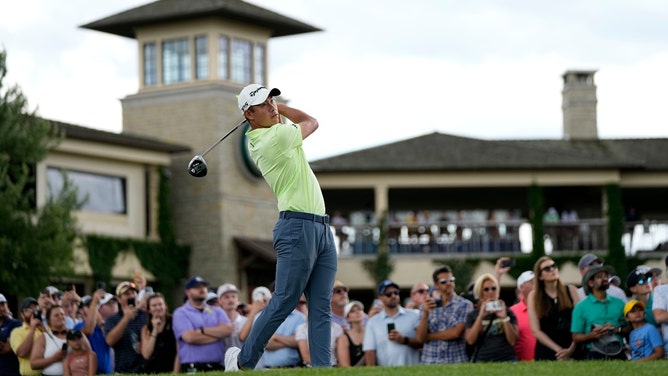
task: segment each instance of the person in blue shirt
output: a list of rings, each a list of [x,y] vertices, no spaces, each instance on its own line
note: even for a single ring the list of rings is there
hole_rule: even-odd
[[[635,300],[630,300],[624,307],[624,314],[626,319],[630,324],[633,329],[630,333],[629,338],[629,343],[631,350],[631,360],[638,361],[644,361],[662,359],[664,355],[663,339],[657,328],[653,325],[645,321],[645,306],[642,302]]]

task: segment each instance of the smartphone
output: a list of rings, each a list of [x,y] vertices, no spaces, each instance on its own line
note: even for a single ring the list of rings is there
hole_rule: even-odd
[[[36,308],[33,312],[33,318],[35,318],[41,320],[42,318],[41,314],[41,310],[37,309]]]
[[[516,260],[512,259],[508,259],[501,262],[501,267],[503,268],[510,267],[514,267],[516,264]]]
[[[99,289],[103,290],[106,290],[106,286],[105,282],[97,282],[96,287],[96,289],[101,290]]]
[[[443,305],[443,303],[442,299],[435,299],[436,308],[444,306]]]
[[[153,293],[154,291],[152,287],[151,286],[147,286],[146,288],[145,286],[144,292],[145,290],[145,294]]]
[[[395,324],[393,323],[389,323],[388,322],[387,327],[388,334],[393,330],[395,329]]]
[[[135,306],[135,298],[128,298],[127,303],[130,306]]]
[[[65,287],[65,291],[72,291],[74,290],[74,286],[72,285],[68,285]]]
[[[61,350],[63,351],[67,351],[68,347],[68,344],[67,343],[63,343],[62,346]]]

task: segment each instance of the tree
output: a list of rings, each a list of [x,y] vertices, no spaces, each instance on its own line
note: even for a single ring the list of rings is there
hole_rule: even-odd
[[[36,116],[36,111],[29,112],[27,100],[18,86],[5,87],[4,82],[7,73],[6,62],[6,53],[3,49],[0,53],[0,259],[4,261],[0,273],[0,283],[3,293],[34,296],[51,281],[72,274],[73,254],[74,243],[78,236],[76,220],[71,211],[80,208],[81,203],[77,201],[76,190],[66,179],[62,190],[51,195],[44,206],[36,208],[36,165],[46,157],[50,149],[58,145],[63,136],[59,129],[47,121]]]
[[[386,211],[381,217],[379,224],[380,235],[377,250],[377,256],[375,260],[364,260],[362,263],[364,269],[366,270],[377,285],[384,280],[389,278],[393,271],[394,267],[389,251],[389,248],[387,239],[387,235],[389,231]]]

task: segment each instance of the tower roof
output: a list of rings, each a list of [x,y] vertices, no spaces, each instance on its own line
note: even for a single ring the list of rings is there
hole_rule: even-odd
[[[272,37],[286,36],[317,31],[321,31],[321,29],[246,2],[241,0],[160,0],[119,13],[81,26],[85,28],[131,38],[136,38],[135,28],[142,26],[152,25],[183,20],[189,20],[208,17],[218,17],[237,21],[270,29]]]

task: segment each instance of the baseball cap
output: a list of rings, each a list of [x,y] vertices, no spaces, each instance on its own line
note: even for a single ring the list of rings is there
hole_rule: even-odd
[[[521,286],[525,283],[529,281],[534,279],[534,275],[533,271],[523,271],[525,272],[521,273],[517,280],[517,287],[519,290]]]
[[[650,273],[655,274],[658,276],[660,276],[662,275],[662,271],[660,268],[656,267],[650,267],[646,265],[641,265],[636,268],[646,273]]]
[[[104,305],[108,303],[112,300],[117,300],[115,296],[109,293],[105,293],[103,299],[101,299],[99,303],[100,305]]]
[[[610,284],[617,286],[618,286],[621,284],[621,280],[619,276],[615,275],[613,275],[609,277],[609,280]]]
[[[356,306],[360,308],[360,310],[364,311],[364,306],[361,302],[356,300],[353,300],[346,304],[346,305],[344,308],[344,318],[346,318],[349,316],[348,315],[353,307]]]
[[[126,292],[132,289],[138,292],[138,290],[136,286],[133,282],[126,281],[119,284],[116,289],[116,296],[120,296],[124,294]]]
[[[645,304],[637,300],[629,300],[625,305],[623,311],[625,317],[634,307],[638,305],[642,307],[643,311],[645,308]]]
[[[647,276],[651,277],[650,273],[644,269],[638,268],[636,268],[629,273],[626,280],[626,284],[628,288],[636,286],[639,282],[639,281],[644,280]]]
[[[81,300],[79,304],[79,307],[85,307],[90,306],[90,305],[92,301],[92,297],[89,295],[85,295]]]
[[[202,278],[198,276],[193,276],[195,277],[192,277],[186,282],[185,287],[186,290],[202,285],[204,285],[208,286],[209,284],[207,281]]]
[[[251,295],[253,301],[262,301],[271,299],[272,295],[270,291],[267,287],[261,286],[260,287],[256,287],[253,291]]]
[[[21,311],[30,307],[30,305],[38,305],[38,301],[35,299],[31,297],[28,297],[23,300],[21,304]]]
[[[7,301],[4,295],[2,294],[0,294],[0,303],[6,303]]]
[[[218,299],[218,295],[216,293],[209,291],[207,294],[205,301],[208,302],[211,300],[215,299],[216,300]]]
[[[391,286],[393,286],[399,289],[399,287],[397,284],[390,280],[383,280],[378,286],[378,295],[382,295],[386,289],[387,288]]]
[[[605,261],[599,257],[593,254],[589,253],[581,257],[578,264],[579,270],[583,270],[585,267],[590,266],[591,262],[597,261],[601,263],[601,264]]]
[[[588,283],[597,273],[604,271],[609,274],[613,274],[615,270],[611,267],[606,265],[592,265],[584,275],[582,279],[582,286],[586,295],[591,292]]]
[[[228,292],[231,292],[240,293],[235,285],[230,283],[227,283],[222,285],[217,289],[217,296],[219,297]]]
[[[81,330],[77,329],[71,329],[67,331],[66,338],[67,340],[71,340],[77,338],[82,338],[83,335],[82,334]]]
[[[251,84],[243,88],[238,96],[238,107],[243,114],[249,107],[263,103],[269,96],[273,97],[281,95],[280,89],[274,88],[270,90],[263,86],[258,84]]]

